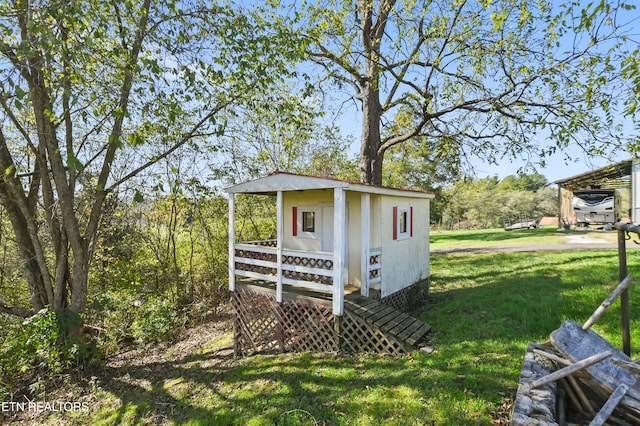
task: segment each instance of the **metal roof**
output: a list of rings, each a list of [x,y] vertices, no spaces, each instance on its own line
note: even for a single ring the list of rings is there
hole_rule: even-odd
[[[596,188],[600,189],[625,187],[631,184],[629,178],[631,174],[632,160],[626,160],[621,162],[598,169],[571,177],[553,182],[562,188],[574,191],[575,190]]]

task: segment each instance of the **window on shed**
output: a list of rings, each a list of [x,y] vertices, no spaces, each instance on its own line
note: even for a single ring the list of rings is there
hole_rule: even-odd
[[[313,211],[303,211],[302,214],[302,231],[305,232],[315,232],[315,212]]]
[[[393,240],[400,240],[407,239],[413,236],[413,207],[398,206],[394,206],[393,211]]]
[[[408,211],[404,210],[400,210],[399,225],[399,234],[402,234],[407,232],[408,215]]]

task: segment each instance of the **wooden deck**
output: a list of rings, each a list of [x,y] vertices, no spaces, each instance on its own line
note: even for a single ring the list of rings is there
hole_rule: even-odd
[[[347,288],[345,292],[344,308],[346,317],[356,317],[358,322],[364,326],[351,325],[351,338],[347,338],[350,342],[349,346],[354,350],[358,351],[362,350],[367,351],[368,344],[366,342],[358,343],[353,336],[358,335],[364,336],[369,335],[375,335],[374,339],[381,339],[382,335],[387,336],[384,340],[397,343],[387,343],[375,346],[380,347],[383,352],[393,351],[392,347],[401,347],[403,352],[414,350],[420,342],[431,331],[432,327],[409,315],[391,307],[387,306],[379,301],[361,296],[358,288]],[[292,287],[287,287],[283,294],[283,300],[313,303],[313,305],[331,307],[331,295]],[[272,283],[255,280],[243,280],[237,283],[238,287],[248,289],[256,293],[267,294],[275,296],[275,287]]]
[[[432,327],[425,323],[407,314],[385,305],[379,301],[371,299],[353,293],[345,296],[345,308],[372,325],[413,347],[431,331]]]

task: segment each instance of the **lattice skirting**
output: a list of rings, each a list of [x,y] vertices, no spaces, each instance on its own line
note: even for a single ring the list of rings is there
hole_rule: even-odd
[[[231,296],[234,313],[234,350],[237,356],[245,356],[261,353],[306,352],[331,352],[342,351],[355,353],[360,352],[369,352],[399,354],[407,350],[403,343],[392,336],[384,333],[376,327],[347,310],[342,317],[334,317],[329,306],[325,304],[317,304],[307,300],[286,299],[278,305],[274,295],[260,293],[244,288],[238,288]]]
[[[341,348],[346,352],[358,353],[364,352],[375,353],[398,354],[407,352],[411,349],[406,347],[404,343],[393,336],[382,332],[381,330],[349,311],[345,310],[344,314],[340,320],[340,324]]]
[[[334,319],[330,307],[305,301],[291,300],[286,300],[279,304],[275,301],[275,295],[265,294],[252,291],[248,289],[237,289],[232,295],[232,302],[234,310],[234,348],[237,355],[251,355],[257,353],[290,352],[321,352],[338,350],[337,339],[334,330]]]
[[[370,290],[370,296],[374,299],[379,300],[384,304],[397,310],[402,311],[415,308],[425,301],[428,296],[430,280],[430,278],[428,278],[417,282],[405,288],[383,298],[382,299],[379,290]]]

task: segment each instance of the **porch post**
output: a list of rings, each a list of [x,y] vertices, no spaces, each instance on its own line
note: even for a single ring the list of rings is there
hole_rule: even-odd
[[[234,249],[235,241],[235,194],[230,192],[228,202],[229,209],[228,226],[228,272],[229,290],[234,293],[235,290],[235,247]]]
[[[333,314],[339,316],[343,315],[344,293],[344,270],[346,227],[346,203],[344,190],[341,188],[334,188],[334,215],[333,274]]]
[[[370,193],[362,193],[361,196],[361,295],[369,298],[369,263],[370,241]]]
[[[283,279],[282,268],[282,258],[283,234],[284,236],[283,227],[283,195],[282,191],[277,191],[277,218],[276,216],[277,224],[277,231],[276,235],[277,240],[276,251],[277,256],[276,289],[276,299],[278,303],[282,302]]]

